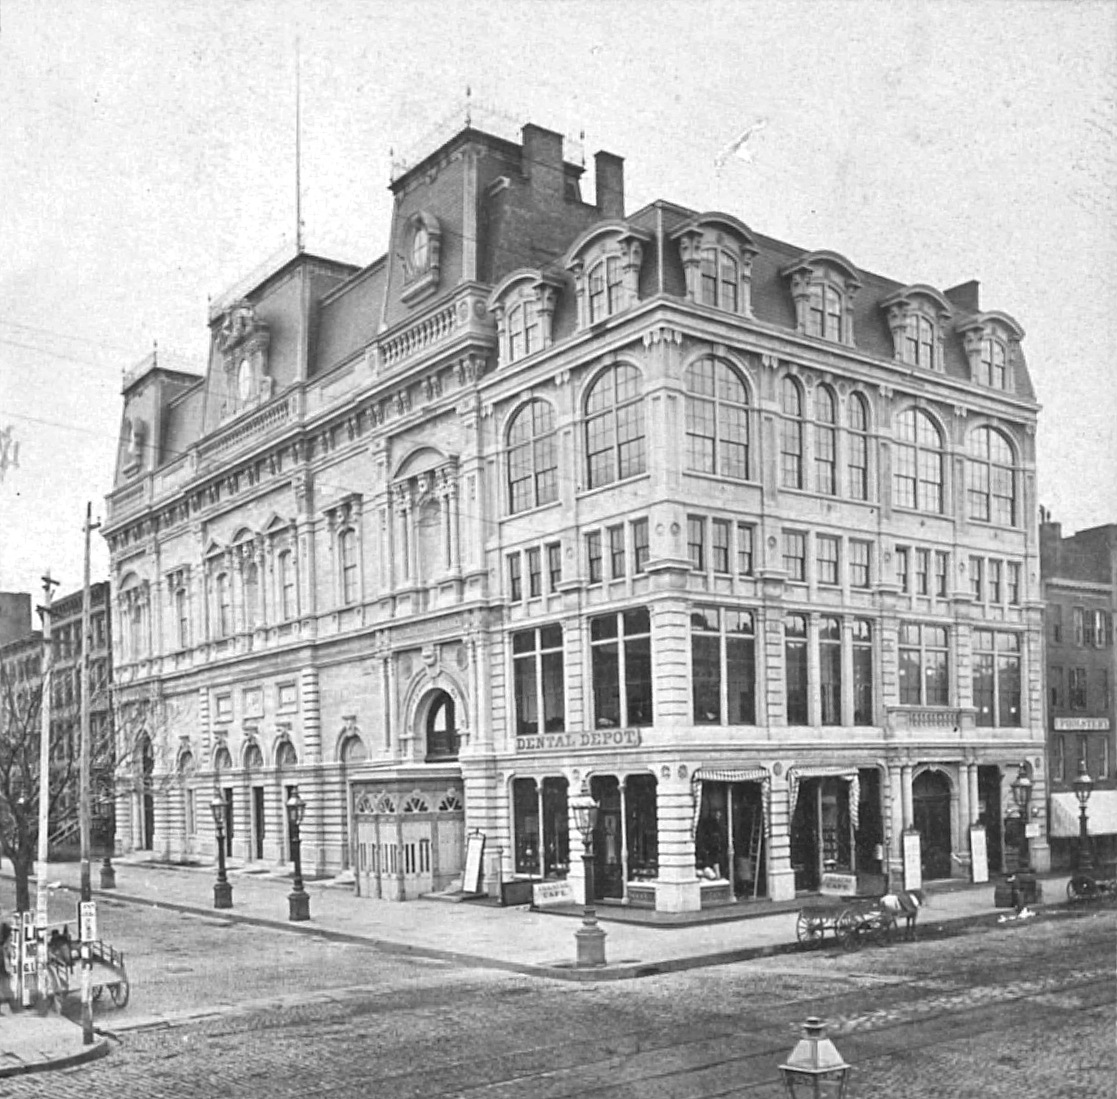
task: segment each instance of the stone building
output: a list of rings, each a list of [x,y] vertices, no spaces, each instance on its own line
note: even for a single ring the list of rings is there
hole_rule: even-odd
[[[694,211],[663,200],[626,212],[622,159],[598,152],[591,199],[558,134],[528,124],[519,142],[466,128],[394,180],[389,251],[362,269],[301,252],[212,304],[210,360],[200,378],[147,360],[125,378],[122,434],[108,519],[120,688],[163,700],[170,751],[147,840],[166,858],[213,854],[213,791],[223,800],[232,857],[272,864],[288,858],[282,800],[295,785],[307,803],[303,860],[322,875],[352,869],[361,894],[405,899],[459,881],[467,832],[484,837],[481,883],[566,877],[581,895],[581,845],[568,800],[587,778],[601,808],[595,852],[599,896],[674,911],[818,888],[823,872],[896,873],[904,829],[919,830],[924,877],[965,874],[971,823],[986,823],[995,870],[1011,781],[1023,760],[1046,797],[1034,446],[1037,407],[1015,319],[981,305],[976,282],[945,290],[875,276],[842,255],[768,239],[731,213]],[[1043,835],[1031,843],[1034,864],[1048,858]]]
[[[1080,826],[1080,810],[1072,785],[1083,763],[1095,785],[1087,804],[1088,831],[1096,847],[1095,856],[1110,864],[1117,855],[1117,750],[1113,690],[1117,672],[1117,653],[1113,641],[1113,621],[1117,608],[1117,524],[1096,527],[1063,537],[1061,525],[1044,514],[1041,524],[1041,571],[1044,599],[1050,783],[1050,835],[1053,861],[1063,869],[1074,865]]]

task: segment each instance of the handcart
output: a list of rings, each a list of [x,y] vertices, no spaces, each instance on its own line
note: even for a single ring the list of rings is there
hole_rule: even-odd
[[[66,996],[81,994],[81,944],[72,941],[67,927],[52,929],[48,937],[47,964],[44,979],[46,1008],[56,1007],[60,1011]],[[98,939],[90,943],[92,966],[92,999],[99,1002],[107,991],[114,1005],[119,1008],[125,1007],[129,1000],[130,990],[123,952]]]

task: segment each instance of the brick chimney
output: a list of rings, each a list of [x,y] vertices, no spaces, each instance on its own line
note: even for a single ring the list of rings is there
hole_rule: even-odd
[[[603,217],[624,218],[624,161],[622,157],[603,151],[595,153],[596,205]]]
[[[979,281],[971,280],[955,287],[945,290],[944,295],[952,304],[967,312],[980,313],[979,294]]]
[[[530,180],[532,190],[542,198],[563,202],[565,191],[563,157],[563,138],[560,134],[529,123],[522,128],[522,155],[524,176]]]

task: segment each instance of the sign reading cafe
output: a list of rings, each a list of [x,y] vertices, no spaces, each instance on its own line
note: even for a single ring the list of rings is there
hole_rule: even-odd
[[[520,736],[516,737],[516,752],[544,752],[590,748],[626,748],[639,747],[641,743],[640,728],[623,728],[598,730],[576,733],[561,733]]]

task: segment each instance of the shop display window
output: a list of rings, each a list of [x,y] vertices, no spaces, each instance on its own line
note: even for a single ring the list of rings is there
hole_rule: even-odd
[[[626,825],[628,856],[628,881],[655,880],[658,876],[657,780],[652,774],[628,776],[625,787]]]

